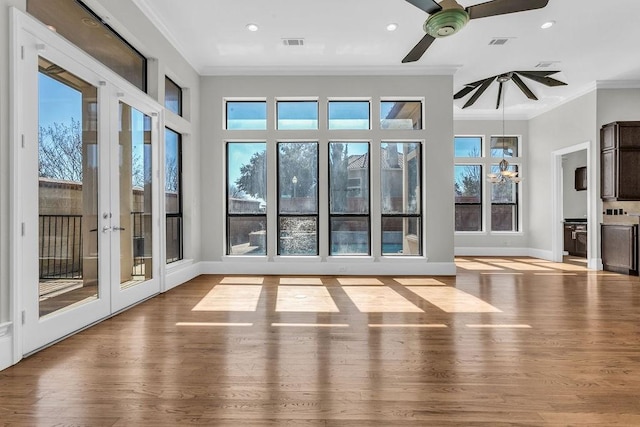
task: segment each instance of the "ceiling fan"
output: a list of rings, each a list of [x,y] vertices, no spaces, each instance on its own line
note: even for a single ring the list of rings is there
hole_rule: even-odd
[[[503,85],[509,81],[513,81],[516,85],[530,100],[539,100],[519,76],[521,76],[550,87],[566,85],[566,83],[550,77],[549,76],[560,71],[511,71],[471,83],[465,84],[465,87],[454,95],[454,99],[460,99],[475,90],[474,94],[465,104],[462,108],[466,108],[474,104],[477,100],[496,79],[499,83],[498,96],[497,98],[496,109],[500,108],[501,97],[503,90]]]
[[[409,3],[417,7],[430,15],[424,24],[423,29],[427,33],[406,56],[401,63],[414,62],[419,60],[435,39],[449,36],[455,34],[465,26],[470,19],[480,18],[544,8],[550,0],[494,0],[464,8],[458,4],[456,0],[442,0],[439,4],[434,0],[405,0]]]

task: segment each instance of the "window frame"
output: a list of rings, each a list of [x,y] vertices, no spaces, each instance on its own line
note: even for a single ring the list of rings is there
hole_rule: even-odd
[[[183,88],[179,85],[172,79],[168,76],[165,75],[165,96],[164,107],[169,111],[181,117],[183,116]],[[177,112],[167,106],[167,95],[166,97],[167,89],[167,82],[174,86],[177,90],[178,96],[178,102],[177,100],[178,105]]]
[[[267,156],[268,144],[267,140],[227,140],[225,143],[225,202],[225,247],[225,255],[236,257],[265,257],[268,253],[268,209],[266,206],[264,212],[252,213],[230,213],[229,180],[229,146],[232,144],[255,144],[257,143],[264,144],[265,150],[265,174],[267,181],[269,177]],[[232,246],[230,237],[231,221],[234,218],[263,218],[265,226],[265,254],[236,254],[232,253]],[[267,186],[268,182],[264,184]]]
[[[275,97],[275,118],[274,129],[278,131],[285,131],[283,132],[294,131],[306,132],[309,131],[318,131],[320,127],[320,105],[318,97],[303,97],[299,98],[281,97]],[[279,105],[284,103],[315,103],[316,109],[316,126],[311,128],[279,128]]]
[[[414,97],[408,96],[406,97],[380,97],[378,104],[379,110],[379,116],[377,121],[377,125],[380,130],[385,132],[402,131],[416,131],[425,130],[426,128],[425,120],[426,116],[425,105],[425,97]],[[382,124],[383,119],[382,116],[382,104],[385,102],[420,102],[420,127],[408,129],[383,127]]]
[[[327,121],[326,126],[329,131],[372,131],[372,98],[342,98],[332,97],[327,99],[326,107],[327,109]],[[341,103],[368,103],[368,128],[332,128],[331,126],[330,107],[332,102]]]
[[[268,122],[269,112],[269,108],[268,103],[266,98],[224,98],[224,96],[222,100],[223,104],[222,112],[223,114],[223,118],[222,122],[223,130],[233,132],[251,131],[252,132],[263,132],[267,131],[269,126]],[[229,128],[228,124],[229,116],[228,111],[229,103],[259,103],[264,104],[265,108],[264,128],[250,128],[246,129],[236,128]]]
[[[277,217],[276,223],[277,235],[277,241],[276,250],[277,256],[284,257],[315,257],[319,256],[320,238],[320,218],[319,214],[320,210],[319,175],[320,151],[320,145],[318,141],[314,140],[298,140],[292,141],[280,140],[276,142],[276,179]],[[281,205],[280,188],[281,190],[280,173],[280,144],[311,144],[315,144],[316,152],[316,187],[315,191],[316,205],[316,209],[315,213],[282,213],[280,209]],[[316,222],[316,226],[315,253],[306,255],[304,254],[282,254],[280,241],[281,239],[281,218],[315,218]]]
[[[165,248],[165,264],[170,264],[184,259],[184,222],[183,199],[182,158],[183,158],[182,151],[183,135],[179,132],[176,131],[169,126],[165,126],[165,136],[167,131],[174,133],[177,137],[177,157],[176,159],[178,167],[178,213],[168,213],[165,206],[165,224],[168,218],[178,218],[178,232],[179,236],[178,241],[179,245],[178,252],[178,258],[168,261],[167,256],[168,251]],[[166,169],[166,137],[165,139],[165,171]],[[165,230],[165,246],[168,245],[168,241]],[[165,189],[164,191],[166,199],[166,173],[165,176]]]
[[[329,140],[327,146],[327,166],[328,170],[327,179],[327,201],[328,223],[328,256],[337,258],[344,257],[368,257],[372,256],[372,221],[371,184],[372,180],[371,167],[371,150],[372,144],[370,140],[343,140]],[[352,143],[367,144],[368,170],[367,213],[331,213],[332,208],[331,197],[332,192],[331,175],[331,144],[340,143],[347,144]],[[349,218],[358,219],[366,218],[367,222],[367,253],[359,254],[347,254],[333,253],[333,218],[340,219]]]
[[[380,205],[381,223],[381,227],[380,252],[383,257],[420,257],[424,256],[424,240],[423,236],[424,230],[424,202],[425,204],[423,178],[424,180],[424,145],[423,141],[409,140],[395,140],[385,139],[380,142],[380,151],[382,154],[382,144],[396,143],[401,144],[415,144],[419,145],[420,153],[414,157],[419,161],[418,165],[418,184],[420,188],[420,203],[418,203],[419,212],[415,213],[385,213],[383,207]],[[385,218],[392,218],[409,219],[414,218],[418,220],[418,230],[416,235],[418,244],[418,254],[412,254],[384,253],[384,232],[383,223]],[[382,156],[380,156],[380,175],[381,183],[380,187],[381,195],[381,203],[384,198],[382,196]],[[408,159],[403,159],[403,165],[408,165]]]

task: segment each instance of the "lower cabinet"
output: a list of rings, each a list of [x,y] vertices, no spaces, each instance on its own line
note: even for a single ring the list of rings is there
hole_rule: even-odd
[[[601,224],[601,249],[603,265],[604,270],[617,272],[627,274],[638,275],[638,255],[637,251],[638,241],[638,225]]]
[[[564,250],[570,255],[580,257],[587,257],[587,225],[583,223],[578,224],[564,223]]]

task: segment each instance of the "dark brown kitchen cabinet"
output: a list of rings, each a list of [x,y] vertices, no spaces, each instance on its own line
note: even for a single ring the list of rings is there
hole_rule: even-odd
[[[640,121],[612,122],[601,128],[601,199],[606,200],[640,200],[640,156]]]
[[[617,272],[627,274],[638,275],[637,245],[638,231],[638,225],[629,225],[601,224],[601,250],[603,266],[604,270]]]
[[[576,223],[578,224],[564,223],[564,250],[570,255],[580,257],[587,257],[587,223]]]
[[[576,168],[575,172],[574,183],[574,187],[576,191],[580,191],[587,190],[587,167],[585,166]]]

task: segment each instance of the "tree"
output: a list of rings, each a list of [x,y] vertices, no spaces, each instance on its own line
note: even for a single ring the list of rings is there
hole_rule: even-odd
[[[253,198],[266,200],[266,150],[254,153],[250,159],[249,163],[241,166],[240,170],[241,174],[235,183],[238,189]]]
[[[303,198],[311,197],[315,199],[317,182],[317,143],[281,143],[279,146],[279,170],[278,168],[281,195],[288,195],[292,197]]]
[[[331,195],[330,193],[331,212],[342,213],[347,212],[348,207],[347,202],[348,172],[348,145],[341,143],[332,143],[330,145]]]
[[[76,182],[82,182],[83,176],[83,147],[81,133],[81,122],[72,118],[70,124],[60,123],[55,122],[47,126],[41,126],[38,133],[39,145],[39,177],[46,178]]]

